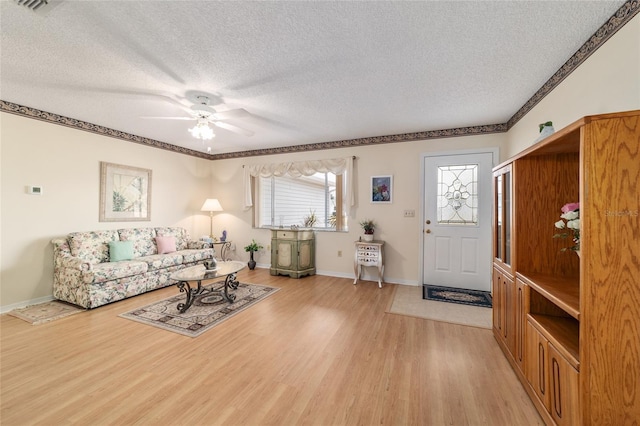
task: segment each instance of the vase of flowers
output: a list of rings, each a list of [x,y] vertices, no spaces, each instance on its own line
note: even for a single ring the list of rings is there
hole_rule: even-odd
[[[375,224],[373,220],[367,219],[360,221],[360,224],[363,229],[364,233],[363,240],[368,242],[373,241],[373,236],[375,228]]]
[[[580,256],[580,204],[575,202],[573,203],[567,203],[561,208],[562,214],[560,215],[561,219],[555,223],[555,228],[563,231],[554,234],[554,238],[571,238],[573,245],[569,247],[562,248],[561,251],[571,250],[576,252]]]

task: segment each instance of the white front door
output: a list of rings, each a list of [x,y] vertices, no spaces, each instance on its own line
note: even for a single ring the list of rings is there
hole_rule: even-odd
[[[491,192],[493,152],[466,154],[424,156],[424,178],[423,257],[423,284],[487,291],[491,290],[491,256],[492,250],[491,227],[492,201]]]

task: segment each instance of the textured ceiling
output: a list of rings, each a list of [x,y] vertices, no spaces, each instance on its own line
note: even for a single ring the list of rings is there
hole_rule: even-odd
[[[506,123],[624,2],[620,1],[510,1],[338,2],[84,1],[54,1],[41,13],[31,11],[13,1],[1,0],[0,5],[1,46],[0,99],[193,150],[215,154],[499,123]],[[148,119],[144,116],[189,116],[180,105],[192,106],[195,92],[208,93],[216,111],[241,108],[249,112],[224,122],[255,132],[250,138],[215,126],[216,139],[202,143],[187,132],[193,121]]]

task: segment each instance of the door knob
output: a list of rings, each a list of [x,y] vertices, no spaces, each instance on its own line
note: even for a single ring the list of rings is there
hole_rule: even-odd
[[[428,234],[432,232],[431,231],[430,229],[426,229],[428,230],[424,230],[426,231],[424,232]]]
[[[431,221],[430,220],[426,220],[426,224],[431,224]]]

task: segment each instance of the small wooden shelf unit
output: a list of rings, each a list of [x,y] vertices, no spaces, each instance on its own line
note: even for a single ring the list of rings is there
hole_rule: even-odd
[[[497,341],[547,425],[613,425],[636,424],[640,415],[640,110],[584,117],[527,149],[494,169],[493,331]],[[561,207],[567,203],[580,201],[580,256],[570,250],[562,251],[571,241],[553,238]]]

